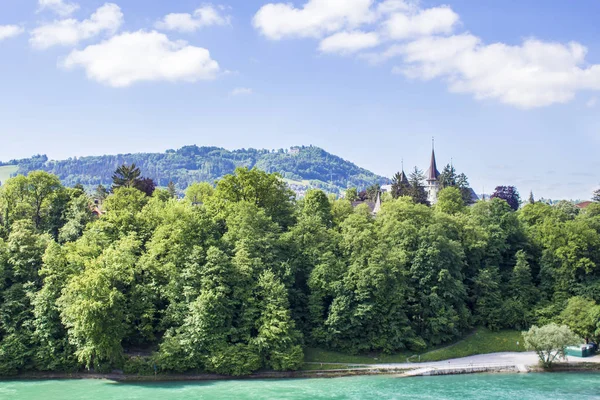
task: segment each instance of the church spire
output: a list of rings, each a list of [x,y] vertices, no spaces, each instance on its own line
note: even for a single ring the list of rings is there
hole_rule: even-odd
[[[431,156],[430,167],[427,173],[427,181],[436,181],[440,174],[438,170],[437,169],[435,156],[434,145],[434,139],[432,136],[432,152]]]
[[[374,210],[373,208],[372,214],[375,215],[381,210],[381,202],[380,193],[378,190],[376,200],[374,204]]]

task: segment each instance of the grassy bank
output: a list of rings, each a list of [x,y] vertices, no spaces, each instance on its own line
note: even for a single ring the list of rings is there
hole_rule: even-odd
[[[420,354],[405,352],[390,355],[380,354],[351,355],[315,348],[306,348],[305,353],[305,362],[331,363],[366,364],[389,363],[415,362],[419,361],[437,361],[479,354],[514,351],[524,351],[521,332],[509,330],[495,332],[484,328],[479,328],[463,339],[453,344],[431,349]],[[519,347],[515,344],[519,342]]]
[[[438,361],[487,353],[525,351],[523,347],[523,339],[520,331],[514,331],[510,330],[494,332],[483,328],[480,328],[471,335],[464,339],[452,345],[431,351],[421,355],[420,361]],[[414,358],[410,361],[415,361]]]

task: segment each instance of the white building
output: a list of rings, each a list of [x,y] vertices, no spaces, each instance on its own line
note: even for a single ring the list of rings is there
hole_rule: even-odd
[[[431,157],[430,166],[426,174],[426,186],[427,198],[428,202],[432,205],[437,202],[437,195],[440,189],[439,180],[440,173],[437,169],[434,149],[432,147],[432,153]]]

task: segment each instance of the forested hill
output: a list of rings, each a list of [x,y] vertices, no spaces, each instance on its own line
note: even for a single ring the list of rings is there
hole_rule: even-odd
[[[125,163],[135,163],[141,170],[143,175],[154,179],[158,186],[165,186],[172,180],[181,191],[193,182],[200,181],[212,182],[234,171],[236,167],[256,167],[269,173],[276,172],[285,177],[293,188],[301,191],[303,187],[316,187],[331,192],[338,192],[349,187],[365,188],[377,182],[384,183],[386,179],[315,146],[296,147],[289,150],[243,149],[231,151],[216,147],[199,147],[194,145],[183,147],[177,150],[168,150],[163,153],[146,153],[91,156],[56,161],[50,160],[43,154],[28,159],[12,160],[1,165],[18,165],[18,173],[25,174],[34,170],[43,170],[57,175],[65,186],[72,186],[78,183],[91,187],[100,184],[110,186],[112,174],[117,167]]]

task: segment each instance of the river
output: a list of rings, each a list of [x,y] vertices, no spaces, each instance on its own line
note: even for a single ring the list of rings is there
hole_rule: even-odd
[[[488,374],[406,378],[387,376],[372,376],[324,379],[272,380],[247,380],[196,382],[179,382],[132,384],[98,380],[0,381],[0,399],[5,400],[148,400],[233,399],[237,400],[256,399],[287,399],[292,400],[325,399],[434,399],[438,400],[499,399],[526,399],[577,400],[600,399],[600,374],[590,373],[533,373],[529,374]]]

